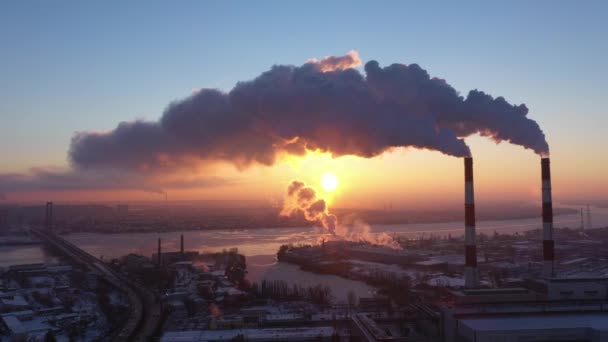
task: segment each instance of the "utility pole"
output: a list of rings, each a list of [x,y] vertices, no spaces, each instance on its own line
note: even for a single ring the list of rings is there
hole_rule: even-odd
[[[52,232],[53,228],[53,202],[47,202],[46,205],[45,225],[47,232]]]

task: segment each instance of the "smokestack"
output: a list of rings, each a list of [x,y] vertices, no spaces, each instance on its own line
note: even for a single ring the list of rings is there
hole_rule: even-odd
[[[479,282],[477,263],[475,223],[474,185],[473,178],[473,159],[470,157],[464,157],[465,171],[465,288],[474,288],[478,286]]]
[[[590,206],[591,205],[587,204],[587,222],[586,229],[591,229],[593,228],[592,224],[591,215],[591,211]]]
[[[181,254],[184,254],[184,237],[182,233],[180,236],[180,250]]]
[[[158,261],[157,259],[158,266],[160,266],[162,261],[161,246],[161,239],[159,236],[158,241],[158,246],[157,255]]]
[[[46,205],[45,224],[46,227],[45,227],[47,231],[51,231],[52,230],[53,220],[53,202],[47,202]]]
[[[542,197],[543,235],[543,267],[542,276],[546,278],[553,277],[554,275],[554,251],[553,228],[553,217],[552,198],[551,187],[550,164],[550,158],[542,158],[541,161],[542,185]]]

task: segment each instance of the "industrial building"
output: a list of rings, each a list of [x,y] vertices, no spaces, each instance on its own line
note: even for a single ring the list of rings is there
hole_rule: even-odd
[[[499,341],[503,342],[520,341],[584,341],[595,342],[608,340],[608,279],[548,279],[530,282],[529,287],[537,290],[526,288],[466,290],[454,292],[454,304],[443,309],[441,313],[441,328],[443,340],[447,342],[456,341]]]
[[[156,261],[157,265],[169,265],[178,262],[192,260],[198,257],[200,253],[196,251],[184,251],[184,238],[183,233],[180,237],[180,251],[175,251],[163,252],[161,244],[161,238],[158,238],[157,253],[152,254],[151,260]]]
[[[524,341],[608,341],[608,278],[559,278],[555,276],[555,259],[553,233],[553,213],[551,187],[550,164],[549,158],[541,158],[543,238],[542,248],[543,265],[540,279],[527,279],[521,288],[479,289],[476,265],[474,226],[475,222],[472,179],[472,162],[465,158],[465,257],[466,261],[465,278],[465,289],[451,292],[451,298],[441,310],[441,334],[443,341],[507,342]]]
[[[296,342],[315,341],[331,341],[332,337],[335,333],[335,329],[331,327],[298,327],[296,328],[251,329],[213,330],[190,331],[170,332],[166,333],[161,339],[162,342],[210,342],[233,341],[241,337],[245,340],[251,342],[292,341]]]

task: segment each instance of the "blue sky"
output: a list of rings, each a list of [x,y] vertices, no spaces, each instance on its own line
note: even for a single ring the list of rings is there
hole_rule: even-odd
[[[476,88],[516,103],[526,103],[530,109],[530,116],[539,122],[555,152],[582,163],[595,157],[605,158],[606,100],[608,71],[608,1],[423,2],[391,1],[374,2],[274,1],[249,2],[211,1],[147,2],[141,1],[2,1],[0,5],[0,153],[0,172],[22,171],[34,166],[64,166],[70,138],[74,131],[112,129],[118,122],[138,118],[156,119],[169,101],[189,95],[194,88],[209,87],[229,90],[237,81],[251,79],[274,64],[301,64],[308,58],[342,54],[351,49],[357,50],[364,62],[374,58],[384,65],[394,62],[419,64],[432,75],[443,78],[464,94]]]

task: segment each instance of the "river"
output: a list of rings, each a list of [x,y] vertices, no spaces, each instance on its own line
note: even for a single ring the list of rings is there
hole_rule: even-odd
[[[53,256],[41,245],[18,245],[16,246],[0,246],[0,267],[7,267],[12,265],[42,263],[53,263],[58,260]]]
[[[77,233],[66,235],[68,240],[95,256],[107,259],[115,258],[131,253],[136,253],[149,256],[156,252],[157,238],[161,238],[163,251],[175,251],[179,249],[180,234],[184,234],[186,250],[195,250],[201,252],[210,252],[237,247],[239,252],[245,255],[248,261],[248,279],[258,282],[265,278],[271,280],[277,279],[308,286],[320,283],[329,285],[338,299],[344,299],[344,289],[353,289],[359,297],[371,294],[375,290],[363,283],[328,275],[319,275],[302,271],[296,266],[276,262],[274,257],[281,244],[311,243],[317,241],[321,235],[318,230],[308,227],[298,228],[270,228],[212,231],[193,231],[158,233],[127,233],[121,234]],[[371,228],[372,233],[390,232],[406,237],[418,237],[431,234],[444,236],[449,234],[454,237],[464,234],[463,222],[446,222],[444,223],[376,225]],[[49,256],[38,246],[25,246],[21,247],[0,247],[0,267],[16,263],[49,262]],[[540,218],[530,218],[498,221],[481,221],[477,223],[477,231],[490,234],[494,232],[512,234],[542,227]],[[577,228],[580,224],[580,214],[555,215],[555,227],[568,227]],[[594,227],[608,227],[608,209],[592,208]],[[578,206],[568,206],[559,204],[559,207],[581,208]]]

